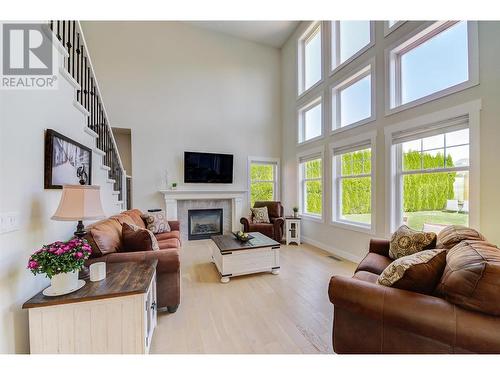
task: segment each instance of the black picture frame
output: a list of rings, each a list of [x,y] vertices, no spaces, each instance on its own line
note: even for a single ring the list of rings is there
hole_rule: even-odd
[[[61,134],[52,129],[47,129],[45,135],[44,177],[44,189],[62,189],[63,185],[70,184],[78,184],[79,179],[76,174],[77,168],[84,165],[87,176],[86,185],[91,185],[92,181],[92,150],[68,137]],[[60,167],[64,166],[59,173],[54,169],[58,167],[56,158],[60,160]],[[71,151],[72,157],[68,157],[64,149]],[[72,169],[74,169],[74,178],[73,176]]]

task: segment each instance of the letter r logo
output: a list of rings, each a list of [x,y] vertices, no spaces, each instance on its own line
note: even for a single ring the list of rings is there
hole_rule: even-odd
[[[3,75],[52,75],[52,33],[43,30],[43,24],[31,24],[5,23],[3,26],[3,38],[2,42],[3,54]]]

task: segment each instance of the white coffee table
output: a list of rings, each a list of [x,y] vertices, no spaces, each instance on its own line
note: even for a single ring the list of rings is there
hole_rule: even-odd
[[[221,277],[220,281],[223,283],[229,282],[231,277],[242,275],[264,272],[270,272],[274,274],[279,274],[280,267],[279,256],[280,243],[258,232],[253,232],[249,233],[254,238],[246,242],[243,242],[235,238],[233,234],[212,236],[211,246],[212,248],[212,259]]]

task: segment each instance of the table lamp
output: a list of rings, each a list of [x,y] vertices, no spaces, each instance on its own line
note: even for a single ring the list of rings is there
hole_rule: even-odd
[[[86,233],[84,230],[83,220],[97,220],[105,217],[105,213],[103,212],[100,194],[100,187],[91,185],[64,185],[62,195],[57,209],[52,218],[53,220],[64,221],[78,221],[77,230],[73,233],[76,237],[80,238],[84,237]]]

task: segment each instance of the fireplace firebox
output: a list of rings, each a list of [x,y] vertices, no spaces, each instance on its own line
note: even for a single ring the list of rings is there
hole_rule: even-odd
[[[223,209],[188,209],[188,240],[194,240],[209,239],[213,235],[223,234]]]

